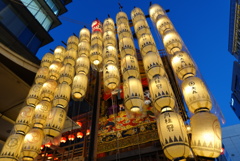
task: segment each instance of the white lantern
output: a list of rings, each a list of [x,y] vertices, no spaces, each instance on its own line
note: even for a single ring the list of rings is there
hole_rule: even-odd
[[[40,100],[41,96],[40,96],[42,88],[42,85],[40,84],[34,84],[29,91],[28,96],[27,94],[26,101],[27,105],[36,106],[36,105]]]
[[[187,158],[190,153],[189,143],[186,128],[183,121],[181,116],[177,113],[172,111],[168,111],[161,113],[157,120],[158,133],[160,140],[161,145],[165,155],[168,159],[173,160],[179,158]]]
[[[150,80],[149,85],[149,89],[153,103],[154,107],[159,111],[161,112],[162,108],[169,107],[170,107],[173,109],[175,105],[175,99],[173,91],[169,82],[167,78],[165,77],[159,76],[155,76],[154,78]]]
[[[139,77],[139,70],[138,61],[135,57],[130,55],[127,55],[122,59],[121,64],[121,69],[124,81],[125,80],[126,80],[130,77],[140,78]]]
[[[143,58],[148,52],[156,52],[157,54],[158,50],[156,46],[155,42],[151,34],[145,34],[141,35],[138,39],[138,44],[139,42],[140,51]]]
[[[53,99],[55,90],[58,84],[55,80],[47,80],[43,85],[41,90],[41,94],[40,95],[42,100],[45,100],[51,102]]]
[[[165,11],[164,10],[161,6],[157,4],[154,4],[150,6],[149,10],[149,14],[151,18],[151,19],[155,24],[159,18],[164,15],[165,15]]]
[[[53,106],[57,106],[63,108],[67,107],[68,104],[70,99],[71,88],[69,84],[65,83],[61,83],[63,84],[59,84],[56,89],[54,94],[53,105]]]
[[[117,66],[116,66],[113,64],[108,64],[106,65],[105,65],[103,69],[103,73],[104,85],[110,89],[114,89],[118,86],[120,79],[119,72]]]
[[[183,43],[180,37],[176,31],[172,30],[165,32],[165,34],[163,36],[163,42],[165,49],[168,54],[175,54],[177,52],[182,50],[182,47]]]
[[[87,56],[88,57],[90,53],[90,44],[88,42],[82,41],[84,42],[80,42],[78,45],[78,50],[77,57],[83,56]]]
[[[52,64],[54,57],[54,55],[50,53],[46,53],[42,58],[40,67],[41,66],[42,67],[47,67],[47,68]]]
[[[135,78],[131,78],[125,81],[124,82],[123,86],[124,98],[124,102],[125,108],[134,113],[140,113],[138,112],[142,111],[142,107],[144,104],[144,97],[143,92],[142,85],[139,79]]]
[[[216,158],[220,155],[222,146],[222,140],[221,127],[217,117],[215,115],[208,112],[199,112],[192,116],[190,120],[192,132],[191,147],[195,155],[203,157],[212,158]]]
[[[58,80],[60,76],[60,69],[62,68],[63,64],[61,62],[55,61],[50,65],[49,70],[49,79]]]
[[[97,32],[92,33],[91,38],[91,46],[96,45],[102,46],[103,40],[103,36],[101,32],[95,31]]]
[[[90,31],[86,28],[82,28],[79,33],[79,42],[84,42],[82,41],[87,42],[89,43],[90,41]]]
[[[136,53],[134,44],[132,39],[127,37],[124,37],[124,38],[120,40],[119,44],[119,48],[121,56],[121,58],[126,57],[124,56],[128,54],[129,55],[135,56]]]
[[[104,48],[103,51],[103,61],[104,59],[103,63],[106,64],[110,64],[108,63],[114,64],[118,64],[118,56],[117,49],[113,46],[108,46]]]
[[[42,84],[48,79],[49,73],[49,68],[47,67],[43,67],[39,68],[39,69],[36,74],[35,79],[35,83],[38,84]]]
[[[66,55],[65,54],[66,51],[64,47],[62,46],[57,46],[54,51],[54,61],[57,61],[62,62],[64,59]]]
[[[129,23],[127,14],[126,13],[121,11],[122,12],[118,12],[116,16],[116,20],[117,26],[122,23],[128,24]]]
[[[83,56],[79,57],[76,61],[76,68],[75,66],[76,70],[76,74],[81,73],[85,74],[86,76],[89,72],[90,66],[90,62],[89,58],[85,56]]]
[[[73,35],[69,37],[67,43],[67,50],[71,50],[72,49],[77,50],[77,47],[79,43],[79,41],[78,37],[77,37]]]
[[[210,111],[212,107],[212,102],[210,96],[206,87],[204,83],[200,78],[196,77],[189,77],[182,82],[182,90],[184,97],[185,100],[189,110],[190,110],[190,112],[194,113],[200,110],[208,109]]]
[[[75,66],[75,62],[77,58],[77,50],[67,50],[65,60],[64,58],[63,64],[69,64],[73,66]]]
[[[164,35],[166,31],[171,30],[175,29],[174,28],[173,24],[172,23],[168,17],[166,16],[162,16],[157,20],[156,25],[158,32],[162,35]]]
[[[70,83],[72,83],[75,72],[75,71],[74,67],[70,64],[66,64],[61,68],[60,73],[59,83],[64,83],[64,82],[70,85],[72,84]]]
[[[114,20],[112,18],[108,18],[104,20],[103,27],[104,32],[107,31],[111,31],[115,32],[115,27]]]
[[[96,45],[92,46],[91,45],[90,56],[90,62],[95,65],[98,65],[102,63],[102,46]]]
[[[105,31],[103,35],[103,43],[105,47],[109,45],[114,46],[116,46],[116,41],[117,43],[115,33],[112,31]]]
[[[175,57],[172,57],[171,63],[174,70],[176,74],[179,79],[183,80],[191,76],[195,76],[196,74],[196,68],[193,61],[189,55],[185,52],[183,51],[179,51],[181,52],[177,52],[174,56]]]
[[[84,74],[78,73],[80,74],[77,74],[74,78],[72,86],[72,91],[71,95],[74,100],[78,101],[85,96],[87,90],[88,82],[88,77]]]
[[[134,25],[137,21],[141,20],[145,20],[145,16],[142,10],[141,9],[136,7],[137,8],[134,8],[131,12],[131,18],[133,22]]]
[[[117,26],[117,31],[119,39],[120,40],[125,37],[133,38],[132,37],[132,33],[128,24],[122,23]]]
[[[139,22],[138,20],[134,26],[135,31],[138,38],[143,34],[151,34],[149,27],[146,21],[147,20],[139,20]]]

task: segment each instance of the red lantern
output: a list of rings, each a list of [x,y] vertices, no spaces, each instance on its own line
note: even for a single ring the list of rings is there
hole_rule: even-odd
[[[43,145],[42,144],[40,149],[42,150],[45,146]]]
[[[47,147],[51,147],[52,143],[50,142],[49,142],[44,145]]]
[[[82,126],[82,122],[78,121],[76,122],[81,128]]]
[[[87,128],[86,135],[89,135],[90,134],[90,130],[88,129]]]
[[[66,143],[67,140],[66,137],[61,137],[60,143],[61,142],[62,143]]]
[[[76,137],[72,134],[71,134],[69,135],[68,136],[68,140],[73,141],[75,138]]]
[[[83,137],[83,133],[82,132],[78,132],[77,134],[77,138],[82,138]]]
[[[53,155],[54,154],[48,154],[47,157],[47,159],[52,159]]]

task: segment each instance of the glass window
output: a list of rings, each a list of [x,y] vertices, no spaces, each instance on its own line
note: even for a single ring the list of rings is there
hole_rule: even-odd
[[[26,6],[30,5],[28,4],[33,0],[21,0],[24,5]]]
[[[35,34],[34,37],[33,37],[28,45],[28,47],[31,52],[36,54],[39,48],[40,48],[41,42],[38,37],[37,38]]]
[[[35,17],[39,22],[40,23],[42,24],[46,17],[46,14],[44,13],[40,10],[35,16]]]
[[[45,0],[48,5],[54,13],[56,15],[58,15],[59,10],[55,3],[51,0]]]
[[[43,23],[42,26],[48,31],[50,28],[52,24],[52,19],[50,17],[46,17],[46,18]]]
[[[29,28],[25,28],[25,29],[21,34],[21,36],[20,34],[18,38],[26,47],[33,36],[34,35],[30,29]]]
[[[30,3],[29,4],[27,7],[30,12],[34,15],[40,10],[40,8],[39,4],[34,1],[33,1]]]

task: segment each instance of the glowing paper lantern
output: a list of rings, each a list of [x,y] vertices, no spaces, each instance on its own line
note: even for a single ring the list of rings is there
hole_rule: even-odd
[[[119,85],[120,79],[119,72],[117,66],[116,66],[113,64],[108,64],[106,65],[105,65],[103,69],[103,73],[104,85],[110,89],[114,89]]]
[[[61,62],[55,61],[50,65],[49,70],[49,79],[58,80],[60,76],[60,69],[62,68],[63,64]]]
[[[76,68],[76,74],[82,73],[86,75],[89,73],[90,66],[90,62],[89,58],[85,56],[83,56],[79,57],[76,61],[76,65],[75,70]]]
[[[124,97],[124,102],[125,108],[134,113],[138,113],[138,112],[142,111],[142,107],[144,103],[144,97],[143,92],[142,85],[139,79],[135,78],[131,78],[127,80],[125,80],[123,85]]]
[[[82,28],[79,33],[79,42],[84,42],[82,41],[87,42],[89,43],[90,41],[90,31],[86,28]]]
[[[115,33],[112,31],[105,31],[103,35],[103,40],[104,44],[103,42],[104,46],[112,45],[110,46],[116,46],[116,41],[117,43]]]
[[[102,32],[102,23],[98,20],[94,20],[92,23],[91,28],[92,26],[92,32],[98,32],[96,31],[101,32]]]
[[[86,135],[90,135],[90,130],[88,129],[87,128]]]
[[[134,8],[131,12],[131,18],[133,22],[134,25],[137,21],[141,20],[145,20],[145,16],[142,10],[141,9],[136,7],[137,8]]]
[[[121,11],[122,12],[118,12],[116,16],[116,18],[117,26],[122,23],[128,24],[129,22],[128,17],[126,13]]]
[[[62,46],[57,46],[54,51],[54,61],[64,62],[63,61],[65,57],[65,55],[66,49]]]
[[[175,57],[172,57],[171,63],[174,70],[174,71],[179,79],[183,80],[191,76],[195,76],[196,74],[196,69],[193,61],[189,55],[185,52],[183,51],[179,51],[181,52],[177,52],[174,56]]]
[[[39,84],[34,84],[29,91],[28,96],[27,94],[26,101],[27,105],[29,105],[36,106],[36,105],[40,100],[41,97],[40,96],[42,89],[43,85]]]
[[[73,35],[69,37],[67,43],[67,50],[73,50],[71,49],[76,50],[78,49],[79,40],[78,37],[77,37]]]
[[[133,56],[129,55],[127,55],[122,59],[121,64],[121,69],[124,81],[125,80],[126,80],[130,77],[140,78],[139,77],[139,68],[137,59]]]
[[[52,79],[48,80],[43,84],[42,88],[41,93],[40,95],[42,100],[46,100],[50,102],[51,101],[53,100],[55,90],[58,84],[57,83],[55,80],[50,80]]]
[[[66,137],[61,137],[60,143],[61,142],[62,143],[66,143],[67,140]]]
[[[125,37],[127,37],[131,38],[132,36],[132,34],[129,26],[127,22],[127,24],[123,23],[119,24],[117,27],[117,31],[119,39],[121,39]]]
[[[171,111],[167,111],[162,113],[161,113],[157,120],[158,132],[161,144],[165,155],[168,159],[172,160],[183,157],[187,158],[190,152],[189,143],[186,128],[183,121],[181,117],[178,113]]]
[[[108,18],[104,20],[103,27],[104,32],[107,31],[111,31],[115,32],[115,24],[113,19],[112,18]]]
[[[75,138],[76,137],[72,134],[70,134],[69,136],[68,134],[68,139],[69,141],[73,141]]]
[[[45,144],[45,148],[46,147],[50,148],[52,144],[53,143],[49,142]]]
[[[120,40],[119,45],[120,54],[122,58],[126,55],[130,55],[135,56],[136,53],[133,41],[132,39],[128,37],[124,37],[124,38]]]
[[[55,107],[59,107],[63,108],[67,107],[70,99],[71,88],[70,85],[69,85],[66,83],[61,83],[63,84],[59,84],[56,89],[54,94],[53,105]]]
[[[155,24],[159,18],[164,15],[165,15],[165,11],[164,10],[161,6],[157,4],[154,4],[150,6],[149,10],[149,14],[151,18],[151,19]]]
[[[168,54],[175,54],[177,52],[182,50],[182,45],[183,43],[180,37],[176,31],[172,30],[165,32],[165,34],[163,36],[163,42],[165,49]]]
[[[24,138],[24,134],[18,133],[13,133],[15,134],[11,134],[6,141],[1,151],[0,156],[0,160],[5,161],[16,161],[20,159],[21,151],[22,146]]]
[[[63,64],[69,64],[73,66],[75,66],[75,62],[77,58],[77,50],[67,50],[65,60],[64,58]]]
[[[53,107],[47,118],[47,120],[46,122],[43,130],[45,135],[48,136],[52,137],[56,137],[60,135],[64,126],[64,125],[66,118],[66,111],[64,109],[57,107]]]
[[[96,45],[92,46],[91,45],[90,56],[90,62],[95,65],[97,65],[101,64],[102,60],[102,46]]]
[[[20,111],[17,118],[15,123],[14,128],[15,131],[20,133],[20,132],[24,134],[26,134],[32,126],[32,120],[34,115],[35,109],[33,106],[26,105],[28,106],[24,106]]]
[[[61,68],[60,73],[59,83],[66,83],[70,85],[72,84],[73,79],[75,72],[75,70],[73,66],[69,64],[66,64]]]
[[[149,85],[149,89],[153,103],[154,107],[159,111],[161,112],[162,108],[169,107],[170,107],[173,109],[175,105],[175,99],[174,94],[172,90],[171,86],[167,78],[165,77],[159,76],[155,76],[151,81],[150,79]]]
[[[78,121],[76,122],[81,128],[82,126],[82,122]]]
[[[85,96],[87,90],[88,82],[88,77],[84,74],[80,74],[82,73],[78,74],[74,77],[74,78],[72,86],[72,91],[71,95],[73,99],[77,101],[81,100],[81,98]]]
[[[48,67],[43,67],[39,68],[39,69],[36,74],[35,79],[35,83],[38,84],[42,84],[48,79],[49,69]]]
[[[103,61],[104,59],[103,63],[106,64],[110,64],[108,63],[114,64],[118,64],[118,54],[116,48],[113,46],[108,46],[104,48],[103,51]]]
[[[157,54],[158,50],[156,47],[155,42],[151,34],[144,34],[139,37],[141,38],[138,38],[138,41],[140,49],[141,54],[143,57],[149,52],[156,52]]]
[[[199,110],[207,109],[210,111],[212,107],[212,102],[210,96],[206,87],[204,83],[200,78],[196,77],[189,77],[182,82],[182,91],[187,105],[190,111],[190,112],[194,113],[198,111]]]
[[[91,39],[91,47],[93,45],[97,45],[102,46],[103,44],[102,45],[103,41],[103,36],[101,32],[94,32],[93,34],[92,32]]]
[[[88,57],[90,53],[90,46],[89,42],[87,42],[83,41],[84,42],[80,42],[78,45],[78,50],[77,57],[84,56]]]
[[[81,132],[77,132],[77,138],[83,138],[83,133]]]
[[[217,117],[215,115],[206,111],[204,112],[199,112],[193,115],[190,120],[191,122],[192,132],[191,147],[195,155],[210,158],[216,158],[220,155],[222,146],[222,141],[221,127]]]
[[[52,64],[54,57],[54,55],[50,53],[46,53],[42,58],[40,67],[41,66],[42,67],[47,67],[47,68]]]
[[[172,23],[168,17],[166,16],[161,16],[156,23],[156,25],[158,32],[162,35],[164,35],[166,31],[171,30],[175,29],[174,28]]]
[[[148,25],[146,21],[147,20],[139,20],[139,22],[138,20],[134,26],[134,29],[136,33],[137,37],[139,37],[143,34],[150,34],[151,33]]]
[[[38,155],[41,149],[41,146],[43,141],[44,135],[42,129],[38,128],[32,128],[26,135],[23,142],[22,155],[23,155],[22,159],[25,160],[34,160]]]

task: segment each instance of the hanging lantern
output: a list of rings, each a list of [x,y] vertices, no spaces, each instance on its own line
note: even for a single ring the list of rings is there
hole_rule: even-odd
[[[98,65],[102,63],[102,47],[98,45],[93,45],[95,46],[91,46],[90,55],[90,62],[95,65]]]
[[[116,65],[112,64],[109,64],[105,65],[103,69],[103,73],[104,85],[110,89],[115,89],[119,84],[120,78],[118,69]]]
[[[144,103],[144,99],[142,85],[139,79],[135,78],[131,78],[127,80],[126,80],[123,85],[124,97],[124,102],[125,108],[134,113],[138,113],[138,112],[142,111],[142,107]]]
[[[45,148],[46,147],[50,148],[52,144],[53,143],[49,142],[45,144]]]
[[[154,107],[159,111],[161,112],[162,108],[169,107],[173,109],[175,105],[175,99],[174,94],[172,90],[171,86],[167,78],[162,76],[155,76],[151,81],[150,79],[149,88],[149,89],[153,103]]]
[[[26,105],[28,106],[24,106],[20,111],[16,120],[14,127],[14,129],[16,132],[26,134],[28,132],[32,125],[32,120],[34,115],[35,109],[33,106]]]
[[[192,116],[190,120],[192,131],[191,147],[195,155],[203,157],[212,158],[216,158],[220,155],[222,146],[222,140],[221,142],[222,136],[221,131],[221,127],[217,117],[213,114],[210,113],[206,111],[207,112],[199,112]]]
[[[184,97],[185,100],[189,110],[190,110],[190,112],[194,113],[201,110],[206,109],[207,109],[210,111],[212,107],[212,102],[210,96],[206,87],[204,83],[200,78],[196,77],[189,77],[182,82],[182,90]]]
[[[62,143],[66,143],[67,140],[66,137],[61,137],[60,143],[61,142]]]
[[[91,39],[91,46],[96,45],[102,46],[103,40],[103,36],[101,32],[94,32],[93,34],[92,32]]]
[[[173,30],[172,30],[165,32],[165,34],[163,36],[163,42],[165,49],[168,54],[175,54],[177,52],[182,50],[182,46],[183,44],[181,39],[177,32]]]
[[[43,150],[45,146],[46,145],[41,145],[41,148],[39,149]]]
[[[35,128],[36,127],[43,128],[43,127],[45,124],[48,116],[51,110],[52,106],[52,104],[50,102],[46,101],[40,101],[42,102],[38,102],[40,103],[36,106],[33,118],[33,123]]]
[[[66,83],[61,83],[63,84],[59,84],[56,89],[54,94],[53,105],[55,107],[59,107],[63,108],[67,107],[70,99],[71,88],[70,85],[69,85]]]
[[[161,6],[157,4],[154,4],[150,6],[149,10],[149,14],[151,18],[151,19],[155,24],[159,18],[164,15],[165,15],[165,11],[164,10]]]
[[[103,51],[103,61],[104,59],[103,63],[106,64],[111,64],[109,63],[114,64],[118,64],[118,56],[117,49],[113,46],[108,46],[104,48]]]
[[[115,24],[113,19],[112,18],[108,18],[104,20],[103,27],[104,32],[107,31],[111,31],[115,32]]]
[[[122,23],[127,24],[129,23],[128,17],[126,13],[121,11],[122,12],[118,12],[116,16],[116,18],[117,26]]]
[[[66,114],[67,116],[65,109],[64,109],[57,107],[53,107],[50,112],[48,116],[43,130],[45,135],[48,136],[53,137],[51,138],[56,137],[60,135],[64,126],[64,125],[66,118]]]
[[[87,136],[90,135],[90,129],[88,129],[87,128],[86,133]]]
[[[62,68],[63,64],[61,62],[55,61],[50,65],[49,70],[49,79],[58,80],[60,75],[60,69]]]
[[[65,54],[66,50],[63,46],[57,46],[54,51],[54,61],[63,62],[64,58],[65,58]]]
[[[121,69],[124,81],[125,80],[126,80],[130,77],[140,78],[139,77],[139,68],[137,59],[133,56],[129,55],[127,55],[122,59],[121,64]]]
[[[22,160],[34,160],[38,155],[41,149],[40,150],[43,141],[44,135],[42,129],[38,128],[32,128],[26,135],[23,142],[22,155]]]
[[[164,76],[166,75],[166,73],[161,59],[158,53],[152,52],[148,52],[143,58],[143,63],[146,74],[149,80],[153,79],[153,77],[157,75]]]
[[[77,132],[77,138],[83,138],[83,133],[81,132]]]
[[[73,66],[69,64],[66,64],[61,68],[60,73],[59,83],[67,83],[69,85],[73,84],[72,83],[75,72],[75,70]]]
[[[124,37],[124,38],[120,40],[119,45],[119,47],[121,58],[125,57],[126,55],[130,55],[135,56],[136,53],[133,41],[132,39],[128,37]]]
[[[168,159],[173,160],[179,158],[187,158],[190,153],[189,143],[186,128],[183,121],[181,117],[178,113],[171,111],[168,111],[161,113],[157,120],[158,132],[158,133],[163,150],[165,155]]]
[[[39,84],[34,84],[29,91],[28,96],[27,94],[26,101],[27,105],[36,106],[36,105],[40,100],[40,96],[42,89],[43,85]]]
[[[131,38],[132,36],[132,34],[129,26],[127,22],[127,24],[123,23],[119,24],[117,27],[117,31],[119,40],[120,40],[125,37]]]
[[[88,57],[90,54],[90,46],[89,42],[82,41],[84,42],[80,42],[78,45],[78,50],[77,57],[84,56]]]
[[[171,63],[174,70],[176,74],[179,79],[183,80],[191,76],[195,76],[196,74],[196,69],[193,61],[189,55],[185,52],[183,51],[179,51],[181,52],[177,52],[172,59]]]
[[[81,128],[82,126],[82,122],[78,121],[76,122]]]
[[[58,84],[57,83],[55,80],[50,80],[52,79],[48,80],[43,84],[40,96],[41,96],[41,99],[44,100],[51,102],[53,99],[55,90]]]
[[[139,22],[138,20],[134,26],[134,29],[138,38],[143,34],[151,34],[149,27],[146,21],[147,20],[139,20]]]
[[[88,57],[84,56],[80,56],[76,61],[76,65],[75,70],[76,68],[76,74],[82,73],[83,74],[87,75],[89,73],[90,67],[90,62]]]
[[[116,46],[116,41],[117,43],[115,33],[112,31],[105,31],[103,35],[103,42],[104,46],[109,46],[107,45]]]
[[[90,31],[86,28],[82,28],[79,33],[79,42],[88,42],[89,44],[90,40]]]
[[[35,83],[38,84],[42,84],[48,79],[49,69],[48,67],[43,67],[39,68],[39,69],[36,74],[35,79]]]
[[[68,140],[70,141],[74,141],[75,137],[73,134],[69,134],[71,135],[68,135]]]
[[[87,90],[88,82],[88,77],[84,74],[80,74],[82,73],[78,74],[74,77],[74,78],[72,86],[72,94],[71,94],[73,99],[77,101],[78,101],[83,97],[85,96]]]
[[[92,32],[102,32],[102,23],[98,20],[94,20],[92,23],[91,28],[92,26]]]
[[[141,9],[136,7],[137,8],[134,8],[131,12],[131,18],[134,25],[137,21],[141,20],[145,20],[145,16],[142,10]]]
[[[164,35],[166,31],[173,30],[174,28],[172,23],[168,17],[166,16],[161,16],[156,23],[156,25],[158,32],[162,35]]]
[[[156,46],[153,38],[151,34],[143,34],[138,40],[139,45],[141,54],[143,57],[149,52],[154,52],[158,53],[158,50]]]
[[[20,159],[22,144],[23,146],[24,135],[20,133],[13,133],[15,134],[11,134],[6,141],[1,151],[0,156],[0,160],[5,161],[16,161]]]
[[[75,66],[75,62],[77,58],[77,49],[75,50],[67,50],[65,59],[64,60],[63,64],[69,64],[73,66]]]
[[[67,50],[73,50],[71,49],[76,50],[78,49],[79,40],[78,37],[77,37],[73,35],[69,37],[67,43]]]
[[[41,66],[42,67],[47,67],[47,68],[52,64],[54,57],[54,55],[50,53],[46,53],[42,58],[40,67]]]

